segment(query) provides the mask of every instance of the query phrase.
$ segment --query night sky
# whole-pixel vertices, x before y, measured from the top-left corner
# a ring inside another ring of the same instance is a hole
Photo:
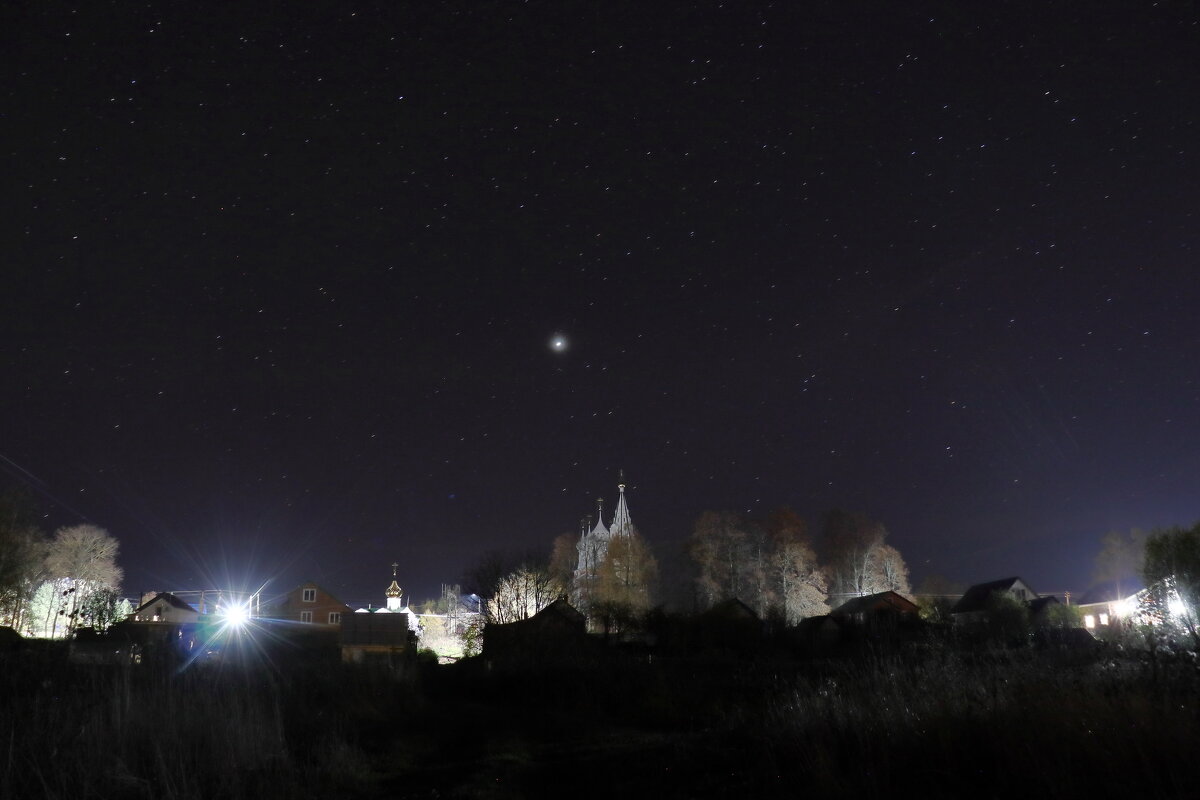
[[[350,602],[382,602],[394,559],[415,600],[434,595],[488,549],[548,549],[604,496],[610,510],[623,467],[633,519],[664,560],[672,557],[703,509],[762,513],[787,504],[814,521],[835,505],[881,519],[914,572],[970,582],[1017,574],[1043,593],[1085,589],[1102,533],[1200,519],[1200,276],[1200,27],[1194,3],[758,3],[468,2],[444,3],[15,3],[0,12],[5,68],[0,115],[4,269],[0,292],[0,483],[29,488],[46,508],[46,527],[92,521],[121,539],[126,593],[313,579]]]

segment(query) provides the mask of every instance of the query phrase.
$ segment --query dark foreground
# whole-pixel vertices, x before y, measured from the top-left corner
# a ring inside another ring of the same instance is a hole
[[[778,797],[1003,797],[1016,793],[1057,797],[1191,797],[1200,732],[1200,677],[1186,656],[1146,661],[1101,653],[1083,660],[1032,650],[988,654],[931,647],[891,656],[864,651],[851,658],[817,660],[712,658],[677,660],[615,655],[584,667],[512,671],[490,670],[479,660],[448,667],[415,666],[403,681],[385,670],[345,667],[328,654],[284,653],[184,670],[73,665],[54,647],[5,658],[0,682],[0,796],[7,798],[263,798]]]

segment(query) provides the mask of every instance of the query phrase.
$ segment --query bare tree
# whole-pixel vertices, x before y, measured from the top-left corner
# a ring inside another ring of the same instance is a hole
[[[909,570],[900,553],[895,547],[885,543],[879,543],[874,551],[876,573],[870,577],[875,584],[874,591],[893,591],[907,595],[911,594],[911,589],[909,581]]]
[[[80,610],[93,592],[108,588],[119,588],[123,573],[115,562],[120,543],[101,527],[86,524],[61,528],[56,533],[45,560],[46,571],[50,579],[58,584],[63,601],[58,614],[67,616],[67,631],[72,631],[77,625]]]
[[[827,516],[824,539],[832,593],[846,595],[866,595],[889,590],[909,593],[908,570],[900,554],[894,547],[886,544],[887,530],[881,523],[869,519],[865,515],[835,510]]]
[[[749,535],[742,519],[735,513],[706,511],[696,521],[687,549],[698,570],[696,584],[701,605],[710,606],[723,599],[744,597],[749,587],[745,574],[745,568],[749,558]]]
[[[525,565],[501,578],[485,606],[485,615],[489,623],[506,623],[529,618],[566,593],[566,587],[552,577],[546,567],[538,568],[532,565]]]
[[[806,541],[786,541],[779,544],[774,552],[774,563],[778,586],[779,606],[783,610],[787,624],[795,624],[806,617],[819,616],[828,613],[827,596],[828,587],[825,574],[818,564],[815,552]]]
[[[782,610],[788,624],[795,624],[804,618],[828,613],[827,596],[827,580],[809,540],[807,525],[803,519],[789,508],[781,508],[771,513],[764,524],[771,544],[769,567],[770,583],[763,602]]]

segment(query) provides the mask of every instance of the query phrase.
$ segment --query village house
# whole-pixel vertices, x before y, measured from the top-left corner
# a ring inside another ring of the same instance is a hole
[[[1127,581],[1107,581],[1091,588],[1080,597],[1077,605],[1080,612],[1083,626],[1097,635],[1102,636],[1119,627],[1120,623],[1136,614],[1139,606],[1139,595],[1145,588],[1139,581],[1129,580]]]
[[[170,623],[175,624],[195,623],[199,621],[200,615],[199,611],[173,594],[166,592],[160,592],[143,596],[143,601],[132,613],[129,619],[134,622]]]
[[[334,626],[341,624],[345,615],[351,613],[352,609],[333,595],[314,582],[310,581],[301,584],[287,592],[267,602],[261,615],[265,618],[307,624]]]
[[[986,621],[988,605],[994,594],[1005,595],[1029,605],[1040,596],[1018,577],[1011,577],[973,585],[969,588],[950,610],[952,620],[957,624],[970,624]]]

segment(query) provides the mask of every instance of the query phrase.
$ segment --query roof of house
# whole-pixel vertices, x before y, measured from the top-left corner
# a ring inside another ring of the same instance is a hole
[[[832,617],[845,616],[863,613],[874,613],[888,611],[917,614],[919,610],[915,604],[898,593],[891,590],[883,592],[852,598],[830,612]]]
[[[717,603],[701,614],[700,618],[705,620],[720,619],[730,620],[734,619],[760,621],[757,613],[742,601],[736,598],[730,598]]]
[[[951,614],[983,611],[986,607],[988,600],[993,593],[1006,591],[1012,588],[1021,578],[1014,576],[971,586],[951,609]]]
[[[565,597],[559,597],[532,617],[531,619],[546,619],[552,617],[558,617],[569,623],[576,624],[586,623],[586,618],[584,614],[572,606]]]
[[[164,602],[169,605],[177,609],[200,613],[194,607],[172,594],[167,592],[160,592],[151,599],[135,609],[134,613],[140,612],[148,607],[160,602]]]

